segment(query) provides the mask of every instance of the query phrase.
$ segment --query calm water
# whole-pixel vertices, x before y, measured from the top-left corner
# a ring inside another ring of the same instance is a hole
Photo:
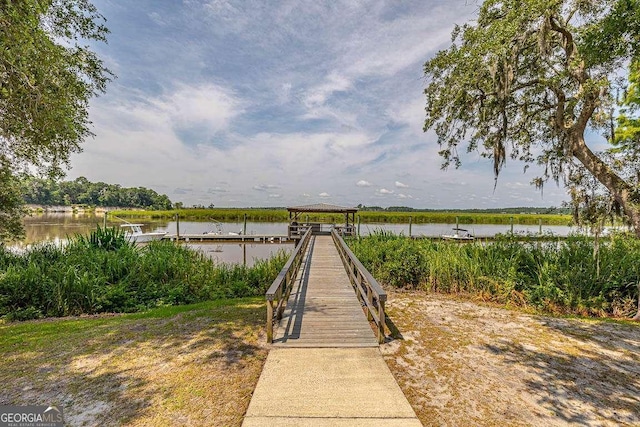
[[[62,241],[77,234],[85,235],[96,229],[97,225],[103,226],[103,217],[89,214],[81,214],[75,215],[58,213],[35,215],[24,219],[26,238],[15,246],[23,248],[32,244],[45,241]],[[242,244],[232,243],[221,244],[199,243],[186,245],[220,263],[244,263],[249,266],[253,265],[256,260],[269,258],[280,250],[291,252],[293,248],[293,244]],[[247,234],[263,234],[286,235],[287,225],[282,223],[247,223]],[[198,222],[180,221],[180,234],[200,234],[214,229],[214,225],[209,222]],[[144,220],[143,230],[147,232],[152,231],[166,231],[170,233],[176,233],[176,222],[153,220]],[[242,229],[242,224],[223,224],[224,234],[230,231],[237,232]],[[108,221],[107,226],[119,226],[124,221]]]
[[[22,242],[26,244],[42,241],[60,239],[77,234],[87,234],[103,223],[103,217],[94,215],[42,214],[25,218],[26,239]],[[247,222],[247,234],[287,235],[287,223]],[[411,235],[439,236],[443,234],[450,234],[455,224],[413,224],[411,228]],[[382,224],[360,224],[360,231],[361,235],[367,235],[377,230],[384,230],[399,234],[409,235],[409,224]],[[499,233],[508,233],[511,229],[510,225],[459,225],[477,236],[492,236]],[[208,222],[180,221],[180,234],[199,234],[215,230],[214,224]],[[171,234],[176,234],[176,222],[163,220],[142,220],[144,231],[165,231]],[[542,232],[561,236],[565,236],[578,229],[566,226],[542,226]],[[536,225],[514,225],[512,230],[516,233],[538,233],[541,229]],[[223,223],[223,233],[236,232],[243,230],[243,223]],[[116,221],[110,220],[107,226],[119,226],[124,221]]]
[[[81,214],[75,215],[58,213],[60,214],[42,214],[24,218],[26,237],[18,246],[24,246],[38,242],[63,240],[76,234],[87,234],[103,223],[103,217],[90,214]],[[222,244],[190,243],[189,246],[220,262],[253,264],[255,259],[264,259],[281,249],[292,251],[292,244],[252,244],[242,245],[235,243]],[[247,222],[247,234],[287,235],[287,223]],[[411,228],[411,235],[439,236],[443,234],[450,234],[455,224],[414,224]],[[409,235],[409,224],[360,224],[360,233],[364,236],[379,230],[384,230],[399,234]],[[510,225],[460,225],[476,236],[492,236],[499,233],[505,233],[511,230]],[[180,221],[180,234],[199,234],[215,230],[215,226],[210,222]],[[143,231],[165,231],[171,234],[176,234],[176,222],[163,220],[143,220]],[[542,232],[564,236],[577,229],[565,226],[542,226]],[[223,233],[240,232],[243,228],[243,223],[222,223]],[[539,233],[539,226],[527,226],[513,225],[514,233]],[[119,226],[124,221],[111,219],[106,225],[110,226]]]

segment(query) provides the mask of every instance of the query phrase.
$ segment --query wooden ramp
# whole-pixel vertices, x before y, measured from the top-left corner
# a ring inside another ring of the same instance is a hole
[[[332,347],[378,347],[377,340],[351,284],[331,236],[313,236],[305,255],[305,260],[298,278],[292,290],[279,326],[274,332],[273,346],[321,348]]]

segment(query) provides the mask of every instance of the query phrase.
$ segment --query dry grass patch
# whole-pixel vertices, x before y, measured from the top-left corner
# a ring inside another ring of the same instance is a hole
[[[0,392],[0,404],[55,404],[64,407],[66,424],[76,426],[113,425],[146,426],[201,425],[240,426],[268,352],[263,335],[265,313],[263,300],[254,298],[157,309],[143,314],[26,322],[0,326],[0,380],[4,386]]]
[[[453,298],[448,296],[412,292],[390,294],[387,312],[403,336],[382,346],[384,357],[424,426],[557,426],[576,425],[599,426],[640,426],[640,325],[631,323],[543,317]]]

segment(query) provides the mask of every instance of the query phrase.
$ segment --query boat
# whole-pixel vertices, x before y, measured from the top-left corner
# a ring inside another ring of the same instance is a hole
[[[152,241],[161,240],[167,233],[166,231],[152,232],[143,232],[142,228],[143,224],[132,224],[128,223],[126,224],[121,224],[121,228],[125,229],[124,230],[125,236],[129,241],[136,243],[146,243]]]
[[[457,227],[453,228],[454,234],[444,234],[440,237],[445,240],[460,241],[472,241],[476,239],[468,230]]]
[[[213,225],[212,229],[208,231],[203,233],[205,235],[217,235],[221,236],[224,235],[223,226],[222,222],[216,221],[212,221],[212,225]],[[230,236],[239,236],[243,234],[243,233],[242,229],[238,232],[228,232],[227,234]]]

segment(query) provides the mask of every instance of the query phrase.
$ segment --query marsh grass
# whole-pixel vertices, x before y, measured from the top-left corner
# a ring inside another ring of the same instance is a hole
[[[509,224],[512,220],[515,225],[536,225],[540,219],[544,225],[570,225],[572,221],[571,215],[545,214],[506,214],[446,212],[431,211],[427,212],[394,212],[360,211],[356,214],[362,224],[389,223],[401,223],[406,224],[410,222],[417,224],[437,223],[450,224],[455,223],[457,217],[460,224]],[[281,209],[253,209],[249,208],[225,209],[184,209],[161,211],[152,211],[132,210],[114,211],[109,214],[123,218],[173,219],[177,213],[181,219],[192,220],[215,220],[225,222],[242,222],[246,213],[248,221],[263,222],[287,222],[289,218],[287,210]],[[307,217],[312,222],[327,222],[342,223],[345,215],[337,214],[303,214],[302,218],[306,221]]]
[[[424,240],[414,240],[388,233],[377,233],[369,237],[349,240],[349,244],[356,255],[378,280],[387,285],[402,288],[422,289],[445,293],[470,293],[498,303],[532,307],[547,312],[597,316],[611,316],[624,317],[633,315],[638,296],[637,285],[640,280],[640,241],[631,237],[615,236],[600,245],[599,253],[594,257],[593,239],[573,235],[562,242],[515,241],[506,237],[490,244],[462,244]]]
[[[137,247],[126,240],[118,230],[98,230],[87,236],[75,236],[65,247],[48,243],[38,245],[20,256],[0,248],[0,316],[10,320],[17,320],[110,312],[133,312],[159,306],[187,304],[210,300],[262,295],[287,260],[287,255],[283,250],[268,260],[258,260],[253,267],[233,264],[217,264],[203,255],[171,242],[153,242],[143,247]]]

